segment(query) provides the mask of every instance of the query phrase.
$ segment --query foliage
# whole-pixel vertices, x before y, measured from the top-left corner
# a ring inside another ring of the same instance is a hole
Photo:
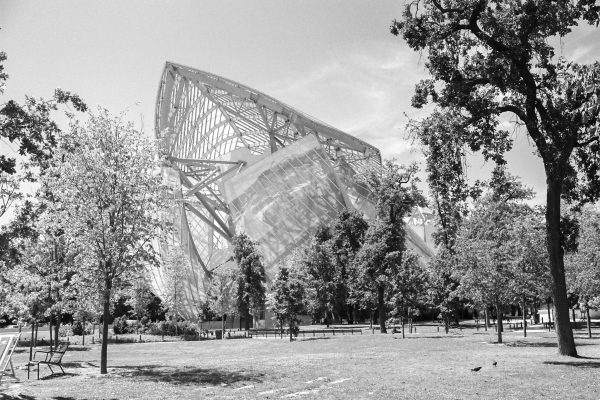
[[[363,291],[360,285],[360,272],[354,269],[355,264],[354,262],[356,255],[362,246],[364,242],[365,235],[368,228],[368,224],[360,213],[356,211],[348,211],[344,210],[339,214],[331,232],[330,246],[336,269],[336,280],[339,284],[338,297],[338,304],[342,307],[346,308],[347,319],[351,322],[353,318],[352,311],[345,306],[362,307],[365,299],[362,297]]]
[[[354,262],[355,267],[359,272],[363,287],[372,293],[376,293],[380,328],[382,333],[386,332],[385,323],[386,319],[385,292],[392,288],[391,284],[401,265],[405,249],[405,226],[403,217],[409,213],[414,206],[424,203],[424,198],[415,186],[416,182],[412,177],[417,170],[416,166],[402,167],[391,161],[386,161],[380,169],[374,169],[366,172],[360,179],[374,194],[376,202],[376,219],[370,222],[365,237],[364,243],[356,255]]]
[[[503,308],[516,300],[520,303],[546,294],[546,288],[549,281],[546,267],[548,262],[545,241],[539,218],[523,201],[532,197],[532,192],[526,188],[515,178],[506,173],[503,168],[496,168],[489,183],[489,192],[476,203],[472,212],[461,227],[457,241],[455,263],[455,277],[460,283],[456,291],[461,296],[471,300],[473,304],[480,307],[495,306],[500,320]],[[499,342],[503,341],[500,328],[498,334]]]
[[[113,118],[103,109],[96,115],[91,115],[85,126],[73,121],[70,133],[61,137],[61,141],[43,181],[52,200],[47,207],[56,229],[77,243],[78,251],[79,274],[89,290],[98,293],[103,306],[103,337],[101,353],[101,373],[106,373],[106,349],[111,300],[149,264],[155,262],[155,253],[152,244],[162,226],[161,213],[166,203],[157,168],[155,146],[144,138],[143,134],[135,130],[131,123],[124,123],[121,117]]]
[[[166,255],[161,259],[163,283],[161,294],[164,308],[171,317],[179,317],[181,313],[184,297],[180,295],[184,289],[185,270],[190,270],[189,260],[182,248],[178,246],[170,247]]]
[[[597,303],[596,298],[600,297],[600,256],[597,251],[600,247],[600,213],[592,207],[588,207],[583,210],[580,220],[580,234],[577,252],[569,254],[566,258],[567,282],[571,291],[578,295],[581,303],[585,306],[589,306],[591,302],[592,308]]]
[[[418,308],[425,303],[426,288],[428,283],[427,274],[421,263],[417,254],[410,250],[407,250],[403,257],[400,267],[397,273],[393,278],[393,287],[391,291],[390,302],[393,310],[392,315],[400,317],[412,317],[414,313],[418,312]]]
[[[292,335],[295,330],[297,333],[297,326],[295,325],[298,321],[297,317],[304,309],[305,291],[304,282],[300,275],[300,271],[292,264],[291,266],[281,265],[272,287],[267,301],[268,307],[273,314],[273,318],[282,325],[287,322],[290,329],[290,340],[292,340]]]
[[[265,296],[265,285],[266,279],[265,270],[259,253],[257,247],[258,243],[253,242],[246,234],[242,233],[235,236],[232,241],[233,247],[234,258],[239,270],[237,281],[237,290],[236,297],[238,312],[245,318],[246,330],[250,328],[250,310],[258,310],[264,308]]]
[[[208,298],[212,309],[218,314],[223,316],[236,313],[237,307],[237,272],[233,266],[227,263],[212,271],[212,273],[208,294]]]
[[[417,0],[407,4],[402,19],[393,22],[391,29],[393,34],[402,36],[411,48],[420,52],[426,50],[427,66],[432,78],[418,82],[412,102],[414,107],[421,107],[430,101],[438,105],[438,109],[415,132],[428,142],[439,141],[453,152],[461,147],[476,151],[499,164],[505,163],[503,155],[513,144],[510,132],[500,125],[503,113],[511,114],[533,141],[543,162],[547,179],[547,243],[553,281],[553,296],[557,314],[557,336],[560,354],[575,356],[576,350],[570,326],[560,229],[560,196],[581,202],[597,200],[600,195],[598,110],[600,89],[600,63],[581,65],[556,57],[551,38],[565,36],[582,21],[598,25],[600,8],[594,0],[579,0],[559,2],[549,0],[492,2],[487,0]],[[448,120],[452,121],[452,140],[442,131],[438,134],[429,126],[440,126]],[[457,171],[460,157],[448,158],[444,170]]]
[[[147,331],[149,334],[156,335],[179,336],[179,335],[186,336],[199,336],[199,330],[198,325],[194,323],[189,321],[180,321],[168,320],[166,321],[162,321],[150,323],[148,326]]]
[[[322,225],[317,228],[315,235],[306,249],[294,253],[288,263],[292,265],[302,274],[302,278],[305,282],[305,294],[307,311],[312,315],[314,320],[325,319],[328,326],[330,322],[330,318],[333,314],[339,297],[339,291],[344,282],[336,279],[338,278],[331,247],[331,230],[326,226]]]

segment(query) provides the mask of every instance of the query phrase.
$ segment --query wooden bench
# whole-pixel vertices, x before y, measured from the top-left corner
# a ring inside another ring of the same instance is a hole
[[[66,352],[69,346],[69,342],[61,342],[56,350],[43,351],[39,350],[35,352],[32,360],[27,364],[28,380],[30,376],[30,368],[37,365],[37,378],[39,381],[40,375],[40,365],[44,364],[47,365],[53,375],[54,372],[51,365],[57,366],[61,369],[63,376],[65,373],[61,364],[62,358]],[[38,353],[45,354],[45,358],[42,360],[36,360],[36,356]]]

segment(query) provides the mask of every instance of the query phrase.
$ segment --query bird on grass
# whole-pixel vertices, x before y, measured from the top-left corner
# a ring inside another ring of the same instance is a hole
[[[493,361],[492,365],[495,367],[497,366],[497,361]]]
[[[477,371],[481,370],[482,367],[480,366],[478,367],[472,368],[471,371],[475,372],[479,372]]]

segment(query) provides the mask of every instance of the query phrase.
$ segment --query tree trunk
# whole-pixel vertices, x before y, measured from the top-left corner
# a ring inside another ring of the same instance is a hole
[[[552,294],[554,305],[556,311],[555,320],[555,326],[557,337],[559,354],[569,356],[576,357],[577,353],[572,330],[569,318],[569,306],[567,295],[564,266],[564,253],[562,247],[560,225],[560,202],[562,179],[557,177],[553,179],[553,175],[561,172],[546,168],[547,184],[547,207],[546,212],[547,234],[547,244],[550,257],[550,269],[553,282],[552,287]]]
[[[82,321],[82,346],[85,346],[85,333],[86,329],[85,318],[83,318]]]
[[[105,282],[103,304],[103,325],[102,334],[101,353],[100,374],[107,374],[107,357],[108,335],[109,328],[110,310],[110,300],[111,296],[112,282],[106,277]]]
[[[503,343],[502,339],[503,323],[503,316],[501,308],[499,304],[496,304],[497,316],[497,333],[498,343]]]
[[[289,325],[290,341],[291,343],[293,340],[293,332],[294,318],[290,317]]]
[[[52,315],[50,315],[49,322],[49,333],[50,349],[52,349],[54,344],[53,339],[53,328],[52,319],[53,319]]]
[[[380,329],[380,333],[387,333],[386,327],[385,324],[386,316],[384,296],[384,288],[381,284],[378,288],[378,312]]]
[[[527,325],[526,314],[525,309],[526,305],[524,302],[522,305],[522,311],[523,309],[522,316],[523,332],[523,336],[526,337],[527,337]]]
[[[34,338],[35,324],[35,320],[33,323],[32,321],[31,333],[30,348],[29,357],[29,361],[31,361],[33,356]]]
[[[572,307],[571,310],[572,318],[574,324],[576,322],[575,313],[575,307]]]
[[[222,340],[226,339],[225,338],[225,314],[222,314]]]
[[[59,330],[61,322],[61,315],[59,312],[57,315],[57,319],[55,327],[54,326],[55,332],[55,349],[58,349],[59,341]]]
[[[401,326],[402,332],[402,338],[405,339],[405,322],[404,317],[401,317],[402,327]]]
[[[34,347],[37,347],[38,333],[39,328],[39,324],[37,320],[35,322],[35,332]]]
[[[587,322],[588,338],[592,338],[591,326],[591,322],[589,308],[586,301],[586,316]]]
[[[488,308],[486,304],[484,314],[485,321],[484,326],[484,330],[487,331],[489,327],[489,319]]]

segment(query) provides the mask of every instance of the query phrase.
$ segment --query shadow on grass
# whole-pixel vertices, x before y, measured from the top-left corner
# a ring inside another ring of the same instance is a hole
[[[17,394],[15,395],[0,393],[0,399],[5,400],[36,400],[36,397],[28,395],[22,394]],[[64,398],[65,400],[68,398]]]
[[[558,347],[558,343],[554,341],[536,342],[531,342],[523,341],[519,340],[514,342],[505,342],[504,345],[511,347]],[[594,343],[577,343],[577,347],[595,345]]]
[[[261,383],[264,374],[260,373],[241,371],[230,371],[215,369],[198,368],[188,367],[166,367],[150,365],[148,366],[129,366],[115,367],[116,372],[123,377],[129,377],[158,382],[163,382],[178,385],[193,385],[197,384],[212,385],[228,385],[240,382],[246,382]]]
[[[297,338],[294,340],[299,342],[308,341],[323,340],[327,340],[331,338],[329,337],[308,337],[304,338],[304,337],[299,338],[301,337]]]
[[[592,362],[572,361],[545,361],[544,364],[551,365],[561,365],[570,366],[587,369],[593,369],[600,368],[600,362]]]

